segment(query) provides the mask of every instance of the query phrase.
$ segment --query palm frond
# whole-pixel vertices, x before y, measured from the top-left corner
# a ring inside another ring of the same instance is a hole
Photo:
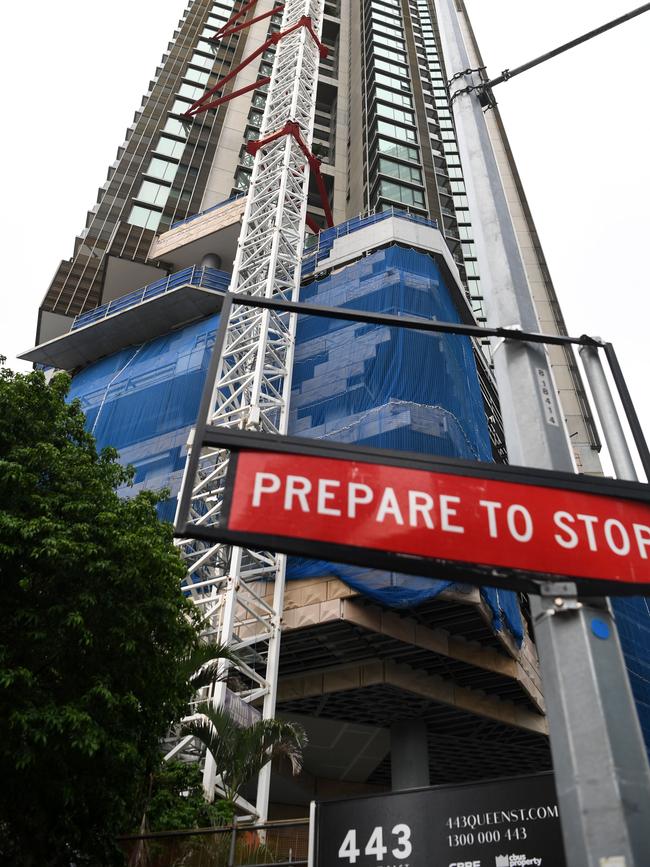
[[[294,775],[299,773],[302,767],[302,754],[307,742],[307,735],[299,724],[277,720],[261,720],[248,727],[240,727],[225,710],[206,707],[198,719],[189,722],[183,727],[184,734],[190,734],[202,742],[212,755],[228,796],[234,798],[248,781],[255,777],[268,762],[277,757],[284,756],[290,760]]]
[[[220,644],[205,644],[198,645],[193,651],[183,662],[181,670],[185,679],[197,690],[225,678],[228,668],[223,666],[223,662],[238,663],[239,656],[226,645]]]

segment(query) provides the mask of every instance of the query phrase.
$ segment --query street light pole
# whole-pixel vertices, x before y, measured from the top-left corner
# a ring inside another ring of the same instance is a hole
[[[536,643],[540,659],[567,862],[570,867],[645,867],[650,851],[650,769],[610,607],[606,600],[578,601],[574,584],[548,584],[531,601]],[[517,326],[529,331],[540,331],[534,304],[481,105],[475,90],[481,83],[479,73],[469,72],[453,80],[452,105],[470,206],[472,210],[489,326]],[[546,352],[537,345],[511,343],[506,340],[494,348],[494,363],[510,463],[564,471],[575,471],[571,449]],[[444,53],[450,72],[475,68],[463,38],[455,0],[437,0]]]

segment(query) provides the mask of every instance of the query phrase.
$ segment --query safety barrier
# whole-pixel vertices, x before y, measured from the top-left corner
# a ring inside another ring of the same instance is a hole
[[[190,285],[225,292],[229,289],[230,275],[217,269],[193,266],[182,270],[119,298],[79,315],[75,318],[71,327],[71,331],[93,324],[108,317],[185,285]]]

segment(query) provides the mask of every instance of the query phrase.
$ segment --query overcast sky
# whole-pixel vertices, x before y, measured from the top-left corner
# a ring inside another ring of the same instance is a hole
[[[650,404],[646,344],[650,342],[650,278],[644,257],[650,246],[650,126],[647,92],[650,12],[498,87],[495,91],[570,333],[600,334],[615,344],[646,430],[650,431]],[[14,356],[34,344],[36,312],[60,259],[71,256],[73,244],[136,110],[186,3],[182,0],[115,0],[108,3],[90,3],[86,0],[38,0],[30,5],[4,4],[3,21],[6,40],[0,60],[5,91],[5,132],[2,145],[2,252],[4,303],[0,326],[0,351],[11,366],[26,369]],[[466,0],[488,72],[494,76],[639,5],[638,0]]]

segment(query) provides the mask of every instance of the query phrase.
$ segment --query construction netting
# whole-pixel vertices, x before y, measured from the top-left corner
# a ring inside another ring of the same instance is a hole
[[[309,317],[299,317],[289,433],[396,450],[490,461],[491,449],[472,346],[468,338]],[[80,399],[98,445],[118,448],[122,462],[135,466],[135,485],[124,494],[146,488],[170,488],[171,496],[160,508],[161,519],[172,520],[184,465],[188,432],[195,421],[218,318],[214,316],[138,346],[129,347],[86,368],[74,377],[70,397]],[[376,252],[332,276],[305,286],[301,300],[371,311],[415,315],[458,322],[458,315],[435,260],[426,254],[395,246]],[[437,596],[450,582],[347,566],[335,563],[289,558],[288,579],[333,575],[384,605],[410,607]],[[506,626],[518,641],[523,637],[517,594],[485,588],[481,591],[492,612],[495,630]]]
[[[612,601],[618,633],[624,654],[631,687],[634,696],[647,749],[650,753],[650,656],[648,652],[650,645],[650,601],[645,597],[613,597]]]
[[[218,316],[213,316],[140,345],[130,347],[105,358],[79,372],[72,380],[70,399],[78,398],[87,417],[88,429],[94,434],[99,448],[111,446],[119,450],[121,463],[133,465],[135,472],[134,485],[119,492],[126,495],[133,495],[142,489],[169,489],[170,497],[158,507],[161,519],[170,521],[174,519],[175,504],[185,462],[187,440],[191,427],[195,424],[202,389],[213,344]]]
[[[290,412],[290,434],[401,451],[488,461],[493,458],[472,343],[469,338],[315,317],[299,317]],[[331,275],[303,287],[300,299],[307,303],[457,322],[461,321],[438,265],[430,255],[396,245],[376,252]],[[450,582],[291,557],[287,573],[289,579],[334,574],[359,591],[393,607],[411,607],[438,595]],[[518,598],[513,592],[485,588],[481,591],[493,614],[495,629],[505,624],[518,640],[523,638]]]

